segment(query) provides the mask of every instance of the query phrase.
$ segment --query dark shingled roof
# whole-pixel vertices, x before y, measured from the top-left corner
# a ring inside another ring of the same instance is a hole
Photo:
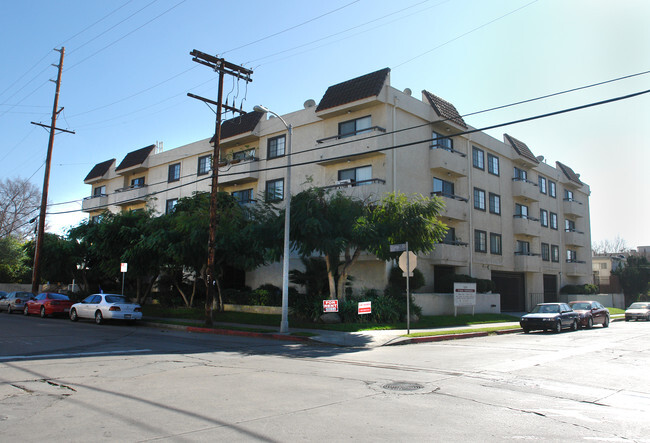
[[[234,136],[253,131],[265,113],[253,111],[239,116],[237,116],[223,122],[221,126],[221,139],[223,140]],[[214,143],[214,136],[210,139],[210,143]]]
[[[88,174],[84,180],[87,181],[93,179],[102,177],[110,168],[110,166],[116,161],[114,158],[109,160],[96,164]]]
[[[134,166],[142,164],[156,145],[151,145],[132,152],[127,154],[120,164],[116,169],[116,171],[128,168]]]
[[[522,142],[507,134],[504,134],[504,137],[520,156],[526,157],[528,159],[536,163],[539,163],[539,161],[525,143]]]
[[[431,105],[436,113],[441,117],[445,119],[450,120],[459,125],[465,128],[468,127],[458,112],[454,105],[447,101],[425,90],[422,91],[428,100]]]
[[[390,72],[390,68],[385,68],[378,71],[355,78],[329,87],[322,98],[316,110],[316,112],[332,108],[370,97],[378,96],[382,89]]]
[[[569,180],[581,185],[583,184],[576,173],[569,167],[561,163],[556,161],[556,164]]]

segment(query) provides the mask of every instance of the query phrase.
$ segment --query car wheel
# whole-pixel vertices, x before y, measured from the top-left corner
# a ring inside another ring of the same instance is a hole
[[[95,323],[99,325],[100,324],[102,324],[103,320],[103,316],[100,310],[97,310],[95,314]]]
[[[29,315],[28,308],[29,307],[25,306],[23,312],[24,315],[27,316]]]
[[[78,320],[78,317],[76,309],[72,309],[70,312],[70,320],[73,321],[73,322]]]
[[[630,319],[626,317],[625,319],[625,323],[626,322],[630,321]]]
[[[609,326],[610,320],[609,316],[606,316],[604,321],[603,324],[603,328],[607,328]]]
[[[578,328],[578,323],[577,319],[574,319],[573,324],[572,322],[571,329],[572,331],[576,331]]]
[[[7,312],[8,314],[12,314],[12,312],[11,305],[8,305],[7,308]]]
[[[530,329],[526,328],[522,328],[524,333],[526,334],[530,333]]]
[[[593,318],[591,317],[589,317],[587,324],[587,329],[591,329],[593,326]]]
[[[562,330],[562,325],[560,320],[557,320],[557,321],[554,328],[554,332],[556,333],[560,333]]]
[[[46,316],[45,308],[42,306],[40,310],[40,317],[42,318],[46,318],[47,314]]]

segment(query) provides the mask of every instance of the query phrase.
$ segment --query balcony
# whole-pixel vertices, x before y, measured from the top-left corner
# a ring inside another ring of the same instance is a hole
[[[376,132],[385,132],[384,128],[376,126],[359,132],[354,135],[347,135],[343,136],[337,135],[317,140],[317,142],[323,149],[319,149],[317,164],[324,166],[338,164],[360,159],[386,156],[385,151],[378,151],[386,146],[382,137],[377,137]]]
[[[522,235],[530,237],[540,237],[541,227],[539,220],[535,218],[523,215],[514,215],[513,226],[513,233],[516,235]]]
[[[358,181],[348,180],[342,180],[332,185],[322,187],[322,189],[341,192],[345,195],[361,199],[362,200],[375,201],[380,199],[383,193],[387,192],[385,185],[385,180],[377,178],[373,178],[371,179]]]
[[[456,150],[443,148],[436,148],[434,145],[430,151],[430,169],[434,172],[438,172],[453,175],[454,177],[467,176],[467,162],[466,155]]]
[[[259,177],[259,172],[260,164],[257,158],[253,158],[245,161],[236,162],[236,160],[230,161],[230,166],[224,165],[224,168],[220,165],[218,181],[220,185],[232,185],[258,181]]]
[[[586,210],[584,206],[580,201],[570,198],[569,199],[565,198],[563,202],[564,215],[571,215],[577,217],[584,217]]]
[[[515,252],[514,263],[514,272],[539,272],[541,264],[541,254],[529,253],[531,252],[525,253]]]
[[[565,230],[564,238],[566,246],[570,246],[585,247],[585,237],[584,232],[579,231],[575,230]]]
[[[588,268],[585,261],[573,260],[567,260],[565,264],[565,275],[575,277],[583,276],[591,274],[591,269]]]
[[[131,205],[133,204],[146,202],[146,198],[148,195],[148,189],[147,185],[134,185],[123,188],[117,189],[114,195],[114,204],[121,206]]]
[[[513,196],[528,199],[532,201],[538,201],[540,193],[538,187],[537,183],[524,179],[516,178],[512,178],[512,188]]]
[[[468,199],[460,196],[438,192],[432,192],[431,195],[440,197],[444,200],[445,208],[440,216],[455,220],[464,221],[468,221]]]
[[[458,241],[447,243],[440,243],[436,245],[434,250],[431,252],[430,257],[434,264],[441,265],[466,266],[469,261],[469,252],[467,243],[465,243]]]
[[[86,212],[90,212],[98,210],[103,210],[108,209],[108,195],[100,194],[100,195],[85,197],[82,202],[82,211]]]

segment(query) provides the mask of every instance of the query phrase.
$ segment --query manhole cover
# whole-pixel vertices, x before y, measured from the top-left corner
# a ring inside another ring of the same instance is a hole
[[[410,392],[419,390],[424,388],[424,386],[420,384],[416,383],[406,382],[392,382],[383,385],[382,388],[388,390],[404,392]]]

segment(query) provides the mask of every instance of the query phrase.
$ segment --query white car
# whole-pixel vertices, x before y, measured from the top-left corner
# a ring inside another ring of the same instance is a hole
[[[96,323],[100,324],[106,320],[118,319],[121,320],[133,321],[142,319],[142,310],[140,304],[128,302],[124,296],[113,294],[94,294],[85,298],[82,302],[73,304],[70,309],[70,319],[75,322],[80,318],[94,318]]]

